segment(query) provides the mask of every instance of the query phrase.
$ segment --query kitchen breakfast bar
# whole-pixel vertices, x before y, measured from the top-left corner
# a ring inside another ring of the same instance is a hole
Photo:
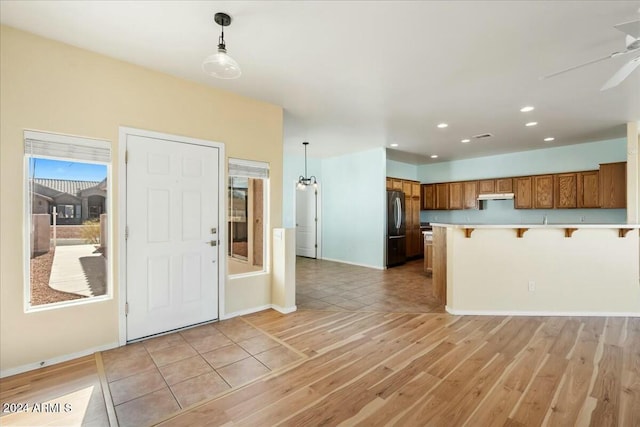
[[[640,316],[640,224],[459,224],[433,223],[433,281],[434,295],[444,303],[451,314],[564,315]]]

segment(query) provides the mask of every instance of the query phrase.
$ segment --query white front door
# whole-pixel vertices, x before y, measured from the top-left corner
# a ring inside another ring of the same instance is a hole
[[[127,236],[126,245],[127,268],[126,275],[126,295],[128,307],[127,324],[127,341],[218,318],[218,237],[219,229],[218,206],[218,163],[219,149],[214,147],[127,134],[126,206]]]
[[[296,255],[313,258],[317,258],[317,190],[311,186],[303,190],[296,188]]]

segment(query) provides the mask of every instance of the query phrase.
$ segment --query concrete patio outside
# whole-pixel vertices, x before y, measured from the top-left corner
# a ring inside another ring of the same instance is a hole
[[[81,295],[86,297],[104,295],[106,292],[106,261],[94,244],[83,244],[81,245],[58,246],[55,251],[49,282],[49,286],[54,289],[65,292]]]

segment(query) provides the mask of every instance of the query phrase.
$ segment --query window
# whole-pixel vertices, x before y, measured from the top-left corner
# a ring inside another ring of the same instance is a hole
[[[266,246],[267,238],[266,234],[268,230],[266,218],[268,202],[267,192],[268,186],[268,164],[259,162],[235,159],[229,159],[228,200],[228,211],[227,248],[229,274],[234,275],[266,271]]]
[[[110,142],[42,132],[25,131],[25,241],[29,243],[25,249],[25,305],[27,310],[35,308],[52,307],[105,298],[110,295],[109,276],[110,268],[109,243],[109,217],[110,167],[111,161]]]

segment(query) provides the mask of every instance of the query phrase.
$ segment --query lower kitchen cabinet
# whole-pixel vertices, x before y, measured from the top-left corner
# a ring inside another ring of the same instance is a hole
[[[430,275],[433,271],[433,241],[431,236],[428,240],[425,236],[424,241],[424,271]]]

